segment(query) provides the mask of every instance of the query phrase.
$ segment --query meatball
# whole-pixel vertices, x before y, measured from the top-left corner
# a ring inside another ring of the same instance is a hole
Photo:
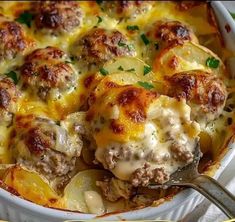
[[[71,64],[69,64],[69,59],[65,53],[59,49],[54,47],[46,47],[48,48],[38,49],[34,51],[25,58],[25,62],[21,68],[21,75],[24,86],[29,87],[36,92],[39,97],[44,101],[50,98],[59,98],[62,92],[66,92],[67,91],[76,84],[77,75]]]
[[[166,77],[168,88],[166,94],[172,97],[180,98],[184,98],[192,108],[192,116],[195,120],[200,121],[202,120],[207,122],[213,120],[218,117],[221,113],[225,105],[227,94],[226,88],[223,82],[218,78],[212,74],[205,72],[206,71],[194,70],[196,71],[191,71],[174,74],[174,75],[170,77]]]
[[[128,199],[134,194],[134,190],[131,184],[127,182],[114,178],[110,178],[103,181],[97,181],[96,183],[101,189],[106,199],[112,202],[114,202],[121,198]]]
[[[25,34],[22,26],[18,23],[14,21],[12,21],[2,15],[0,15],[0,61],[6,59],[11,59],[15,58],[18,54],[24,54],[29,47],[33,45],[33,42],[28,38],[27,38]]]
[[[72,54],[74,54],[76,58],[84,64],[89,66],[94,65],[99,67],[103,65],[105,62],[110,60],[116,57],[125,56],[132,56],[136,54],[131,44],[128,43],[127,38],[123,34],[116,30],[107,30],[100,28],[96,28],[91,30],[85,35],[75,43],[75,48],[74,46]]]
[[[19,95],[19,93],[13,81],[9,78],[3,75],[1,76],[0,77],[0,125],[4,124],[2,123],[7,123],[11,122],[12,118],[12,113],[14,113],[16,108],[16,102]]]
[[[82,13],[78,2],[72,1],[42,1],[37,3],[33,3],[32,3],[34,8],[36,4],[35,13],[36,14],[35,19],[35,23],[37,28],[40,29],[44,29],[49,32],[53,34],[57,34],[66,33],[71,31],[77,27],[81,26],[82,18]]]
[[[71,135],[66,128],[63,128],[55,123],[55,122],[49,119],[38,117],[31,115],[26,116],[16,116],[16,122],[14,131],[12,135],[12,140],[10,146],[13,151],[13,157],[16,163],[20,164],[43,175],[45,177],[50,181],[58,178],[63,177],[67,178],[68,174],[75,168],[75,164],[76,158],[80,155],[82,144],[79,136]]]
[[[155,22],[147,33],[147,36],[152,40],[154,40],[154,42],[158,43],[159,47],[162,48],[176,44],[182,44],[186,41],[198,42],[197,38],[191,29],[187,26],[178,21],[162,20]]]
[[[152,1],[142,1],[136,0],[134,1],[103,1],[101,4],[101,6],[104,10],[109,16],[114,17],[119,19],[126,18],[135,18],[140,15],[142,15],[147,12],[151,9],[154,2]]]

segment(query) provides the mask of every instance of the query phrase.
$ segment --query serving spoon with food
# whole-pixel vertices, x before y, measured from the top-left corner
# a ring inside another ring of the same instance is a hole
[[[199,161],[202,156],[199,143],[196,144],[194,155],[194,159],[192,163],[177,171],[171,175],[170,180],[162,185],[152,184],[149,185],[149,188],[153,189],[157,188],[162,187],[166,188],[172,186],[183,186],[190,187],[196,190],[206,197],[226,214],[230,218],[235,218],[235,196],[227,190],[214,179],[206,175],[198,174],[198,167]]]

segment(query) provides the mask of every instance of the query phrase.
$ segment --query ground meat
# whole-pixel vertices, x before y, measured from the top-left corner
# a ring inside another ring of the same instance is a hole
[[[126,18],[135,18],[140,15],[142,15],[149,11],[152,7],[153,1],[138,1],[140,0],[130,1],[123,0],[119,1],[102,1],[101,5],[100,5],[103,10],[111,17],[114,17],[119,19]]]
[[[67,174],[75,168],[76,159],[80,154],[82,144],[78,136],[76,139],[75,139],[69,135],[67,131],[63,128],[57,125],[51,120],[33,116],[29,115],[30,116],[16,116],[16,125],[14,131],[15,132],[12,136],[12,140],[10,146],[13,152],[13,156],[16,162],[30,169],[37,171],[49,180],[53,180],[59,177],[67,177]],[[73,150],[73,152],[69,151]]]
[[[81,26],[82,17],[83,17],[80,6],[79,7],[79,2],[71,1],[42,1],[40,2],[36,2],[32,3],[34,12],[36,14],[35,19],[35,23],[37,28],[40,29],[44,29],[48,32],[52,34],[57,34],[66,33],[71,31],[75,28]]]
[[[94,65],[100,67],[106,62],[116,57],[125,56],[133,56],[135,53],[133,47],[131,47],[126,38],[122,33],[116,30],[106,30],[102,28],[94,28],[87,33],[73,45],[72,54],[80,61],[84,64],[89,66]]]
[[[72,87],[76,84],[77,75],[72,65],[67,62],[69,59],[65,53],[61,50],[55,47],[46,47],[48,48],[38,49],[34,51],[25,58],[25,62],[21,68],[21,75],[23,83],[27,87],[31,87],[31,89],[35,91],[42,100],[47,100],[49,96],[56,97],[60,96],[60,93],[64,92]],[[56,92],[55,96],[50,95],[51,92]]]
[[[18,23],[7,18],[2,15],[0,15],[0,61],[4,59],[11,59],[15,58],[18,54],[24,54],[28,48],[30,48],[33,44],[33,42],[28,38],[27,38],[25,34],[22,26]]]
[[[171,149],[170,147],[172,154],[172,156],[175,160],[187,163],[189,163],[193,161],[193,156],[192,152],[191,152],[181,145],[181,146],[177,144],[172,144]]]
[[[168,180],[169,180],[169,175],[165,172],[163,168],[159,168],[153,169],[150,168],[150,164],[146,163],[145,163],[143,167],[136,170],[135,171],[132,175],[130,181],[131,179],[131,182],[134,187],[143,186],[148,186],[151,181],[153,181],[157,183],[158,184],[162,184]]]
[[[106,199],[113,202],[116,201],[121,198],[128,199],[134,194],[134,190],[131,184],[127,182],[123,181],[120,180],[115,178],[111,178],[104,181],[97,181],[97,184],[101,189]]]
[[[13,113],[15,112],[16,108],[16,103],[19,96],[19,93],[12,79],[9,78],[5,76],[1,76],[3,77],[0,77],[0,125],[4,122],[8,122],[11,120],[12,114]]]
[[[193,71],[189,71],[176,74],[170,77],[165,78],[168,86],[166,94],[169,96],[178,98],[179,99],[183,98],[187,100],[188,104],[192,107],[192,117],[198,121],[202,119],[206,119],[208,121],[214,120],[216,118],[221,114],[225,105],[227,94],[226,88],[223,82],[218,78],[212,74],[198,70]]]
[[[159,20],[161,21],[159,21],[155,22],[147,33],[147,35],[150,39],[155,40],[161,48],[162,48],[176,44],[182,44],[186,41],[190,41],[197,42],[197,39],[195,35],[191,29],[187,26],[178,21]]]

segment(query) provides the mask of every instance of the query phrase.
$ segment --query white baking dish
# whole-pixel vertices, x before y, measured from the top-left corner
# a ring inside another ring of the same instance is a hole
[[[53,221],[58,222],[68,220],[84,220],[96,217],[95,215],[69,212],[53,209],[43,207],[22,199],[0,188],[0,219],[8,220],[12,222],[35,222],[44,221],[51,222]],[[174,196],[172,200],[164,203],[157,207],[148,207],[143,209],[117,214],[108,215],[99,219],[104,220],[115,220],[119,221],[123,219],[129,220],[140,219],[160,219],[177,220],[181,218],[191,211],[202,201],[203,197],[195,191],[191,189],[187,189]],[[216,15],[227,47],[235,51],[235,24],[232,18],[221,2],[215,1],[211,3]],[[214,177],[217,178],[235,155],[235,144],[231,143],[228,151],[221,161],[220,166],[216,172]],[[225,28],[226,23],[231,27],[231,31],[228,33]],[[233,58],[232,66],[235,66],[235,61]],[[231,68],[235,71],[235,67]]]

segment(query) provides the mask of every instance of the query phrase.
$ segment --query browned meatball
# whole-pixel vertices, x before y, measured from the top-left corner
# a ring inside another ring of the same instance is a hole
[[[226,87],[222,81],[218,78],[212,74],[198,70],[194,70],[196,71],[191,71],[174,74],[174,75],[170,77],[165,77],[168,85],[167,95],[178,98],[185,98],[192,109],[192,114],[194,118],[199,121],[204,120],[208,121],[213,120],[218,117],[221,113],[224,107],[226,101],[227,95]]]
[[[159,20],[161,21],[159,21],[155,22],[147,33],[147,36],[152,40],[157,43],[158,43],[159,47],[163,48],[175,44],[182,44],[186,41],[198,42],[197,41],[197,39],[195,35],[191,29],[187,26],[178,21]]]
[[[40,29],[45,29],[53,34],[58,34],[71,31],[75,28],[80,26],[82,21],[82,13],[78,2],[72,1],[43,1],[38,3],[32,3],[34,8],[36,4],[35,13],[36,14],[35,19],[35,23],[37,28]]]
[[[75,86],[77,77],[76,73],[71,64],[68,63],[69,59],[65,53],[61,50],[57,48],[53,47],[46,47],[48,48],[38,49],[34,51],[26,57],[24,65],[21,68],[21,75],[23,83],[27,87],[31,87],[31,89],[35,91],[42,100],[46,100],[48,97],[52,98],[56,98],[60,97],[61,93],[68,91],[71,87]]]
[[[67,177],[67,174],[73,170],[75,166],[76,156],[77,158],[80,154],[82,143],[78,135],[74,136],[70,135],[66,129],[58,125],[53,121],[49,119],[38,117],[31,115],[26,116],[17,116],[15,122],[15,126],[10,146],[13,152],[13,156],[16,162],[24,166],[29,169],[32,169],[38,172],[50,180],[60,177]]]
[[[135,18],[139,15],[143,14],[151,9],[154,2],[155,1],[139,1],[141,0],[129,1],[122,0],[120,1],[103,1],[101,4],[101,6],[108,15],[112,17],[119,18]]]
[[[18,54],[24,54],[26,50],[26,49],[33,45],[33,42],[28,38],[27,38],[25,34],[22,26],[18,23],[14,21],[11,21],[7,18],[2,15],[0,15],[0,60],[7,59],[11,59],[15,58]]]
[[[128,43],[127,38],[120,32],[116,30],[106,30],[101,28],[97,28],[90,31],[75,43],[72,52],[76,58],[84,64],[91,66],[91,65],[102,66],[105,62],[110,60],[116,57],[125,56],[134,56],[135,52],[132,45]]]
[[[13,81],[9,78],[5,76],[0,76],[0,125],[3,123],[8,123],[11,121],[12,117],[12,113],[14,113],[16,108],[16,102],[19,95],[19,93]]]

